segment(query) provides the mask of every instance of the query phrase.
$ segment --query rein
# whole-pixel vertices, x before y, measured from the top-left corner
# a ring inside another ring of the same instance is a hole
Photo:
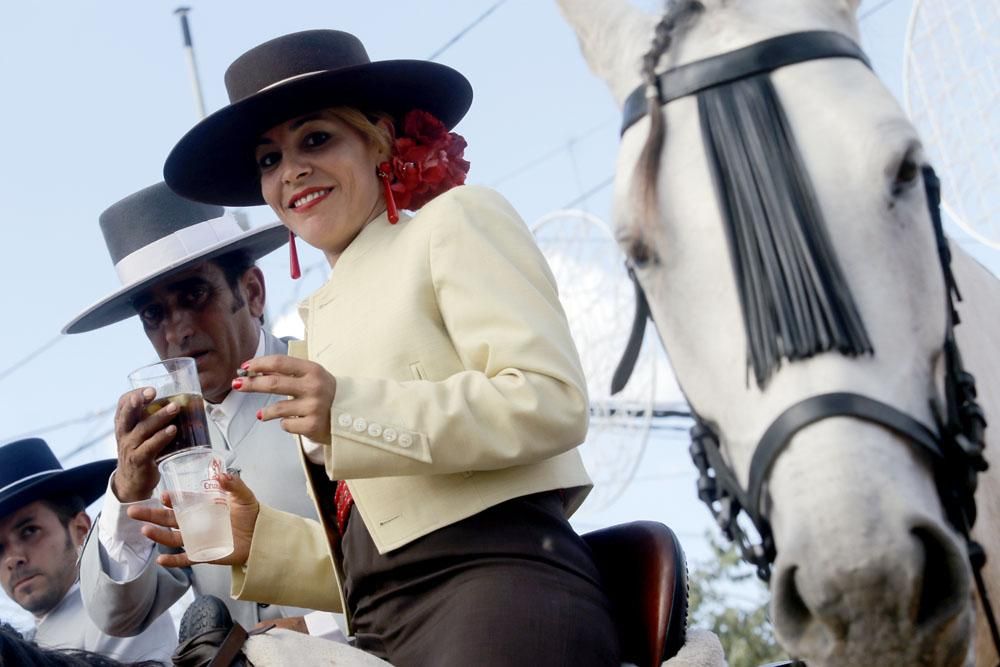
[[[748,487],[744,490],[722,455],[719,435],[692,410],[696,422],[691,430],[690,453],[699,472],[698,495],[705,502],[727,537],[739,546],[743,559],[754,566],[759,577],[768,582],[776,550],[769,520],[762,506],[765,486],[774,463],[799,431],[814,423],[833,417],[850,417],[881,426],[907,440],[930,458],[939,496],[950,524],[965,538],[973,576],[996,649],[1000,654],[1000,631],[981,575],[986,553],[969,535],[976,518],[975,492],[979,473],[988,468],[984,456],[986,419],[976,400],[975,379],[964,368],[953,330],[960,320],[954,302],[961,299],[951,268],[951,257],[940,216],[940,183],[932,167],[923,166],[922,174],[947,296],[947,325],[943,348],[945,364],[945,411],[942,415],[935,400],[930,400],[936,431],[886,403],[859,394],[840,392],[811,396],[791,406],[775,419],[757,443],[751,462]],[[867,59],[856,43],[836,32],[810,31],[784,35],[666,71],[657,77],[656,85],[640,86],[625,101],[622,134],[646,114],[648,96],[656,97],[661,104],[768,73],[782,67],[812,60],[831,58],[852,58],[871,68]],[[627,269],[635,287],[636,311],[628,344],[612,380],[612,395],[625,387],[640,352],[646,319],[653,320],[643,288],[630,264]],[[760,540],[754,541],[738,522],[739,513],[746,512]]]

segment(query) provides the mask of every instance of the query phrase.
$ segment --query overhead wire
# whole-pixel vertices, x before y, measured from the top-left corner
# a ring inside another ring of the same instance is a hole
[[[71,426],[81,424],[86,424],[94,421],[114,412],[117,406],[117,403],[95,411],[91,411],[83,415],[30,430],[5,439],[7,441],[16,440],[45,434]]]
[[[456,34],[442,46],[432,53],[427,59],[433,61],[444,52],[456,43],[470,31],[489,16],[498,8],[506,2],[506,0],[499,0],[471,23]]]
[[[55,336],[8,367],[0,371],[0,381],[2,381],[11,375],[20,368],[27,364],[47,351],[63,340],[66,337],[60,333]]]

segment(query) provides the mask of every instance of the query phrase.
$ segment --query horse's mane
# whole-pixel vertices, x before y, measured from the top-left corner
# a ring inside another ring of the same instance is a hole
[[[658,212],[657,197],[657,183],[663,144],[666,133],[666,122],[659,98],[658,78],[656,69],[660,60],[674,42],[675,30],[685,25],[704,10],[704,5],[698,0],[680,0],[672,2],[668,0],[666,10],[655,27],[652,43],[649,50],[643,56],[641,73],[646,89],[647,114],[650,119],[650,130],[636,167],[635,182],[638,194],[643,210],[640,220],[655,220]]]
[[[768,73],[702,90],[697,96],[702,135],[723,221],[747,338],[747,363],[761,389],[784,359],[799,360],[833,349],[851,357],[873,351],[856,305],[838,263],[814,193],[790,127]],[[642,74],[651,93],[646,97],[652,126],[638,163],[636,177],[642,209],[641,225],[657,220],[657,185],[666,127],[658,91],[656,65],[673,41],[675,28],[704,9],[698,0],[671,3],[656,29],[652,47],[644,56]]]

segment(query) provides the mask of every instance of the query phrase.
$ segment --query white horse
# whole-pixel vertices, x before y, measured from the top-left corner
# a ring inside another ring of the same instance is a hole
[[[756,444],[779,415],[802,399],[831,392],[852,392],[889,405],[937,431],[931,399],[942,405],[943,345],[948,321],[946,292],[921,172],[924,159],[919,138],[895,99],[861,61],[844,57],[812,60],[775,69],[770,76],[826,226],[828,242],[868,339],[849,356],[831,351],[761,362],[748,372],[749,340],[727,236],[726,212],[717,197],[697,99],[688,95],[660,107],[666,136],[652,136],[649,112],[622,134],[615,190],[616,234],[633,263],[677,377],[695,413],[720,436],[722,454],[745,490]],[[997,658],[975,597],[966,543],[946,517],[926,452],[911,439],[874,422],[835,416],[802,428],[775,458],[762,495],[776,550],[771,581],[773,619],[778,639],[788,651],[812,665],[963,665],[995,666]],[[656,37],[657,51],[648,63],[657,72],[732,51],[779,35],[818,30],[837,32],[858,42],[857,0],[677,0],[663,16],[649,16],[620,0],[558,0],[564,14],[577,33],[588,65],[606,83],[621,108],[630,93],[643,85],[642,60]],[[966,368],[978,378],[980,405],[996,425],[987,431],[989,471],[979,476],[977,538],[990,556],[982,576],[1000,590],[1000,546],[996,529],[1000,516],[1000,385],[1000,351],[991,336],[1000,317],[1000,284],[955,246],[952,267],[963,298],[957,335]],[[649,138],[660,165],[644,172],[642,152]],[[642,174],[651,173],[655,190],[642,190]]]

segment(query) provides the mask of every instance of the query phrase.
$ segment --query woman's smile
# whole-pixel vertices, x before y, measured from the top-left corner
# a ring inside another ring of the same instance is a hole
[[[328,196],[332,192],[333,188],[320,188],[315,187],[308,188],[297,193],[292,197],[287,208],[297,212],[301,212],[313,207]]]

